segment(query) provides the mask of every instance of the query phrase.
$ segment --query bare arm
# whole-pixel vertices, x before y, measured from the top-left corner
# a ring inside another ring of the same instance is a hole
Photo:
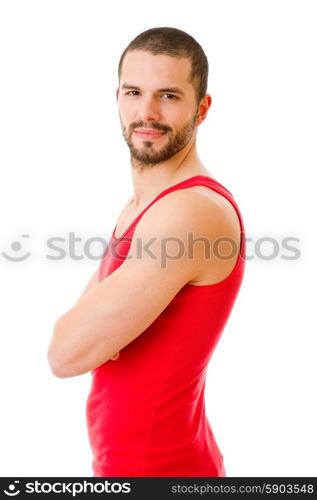
[[[94,289],[97,284],[98,286],[99,280],[99,265],[97,269],[95,272],[94,272],[87,284],[84,290],[75,304],[76,305],[93,289]],[[120,355],[120,351],[110,358],[112,360],[117,360]]]
[[[48,360],[54,375],[63,378],[77,376],[87,372],[115,357],[117,353],[146,330],[161,313],[184,285],[200,276],[203,270],[210,265],[204,256],[204,246],[195,244],[192,249],[188,241],[188,230],[195,231],[195,239],[205,235],[210,242],[224,235],[234,237],[233,227],[230,219],[224,216],[223,206],[191,192],[185,192],[170,193],[169,199],[163,198],[147,211],[138,223],[133,236],[129,256],[115,271],[100,282],[82,297],[79,302],[57,321],[48,352]],[[151,241],[151,254],[144,252],[140,260],[137,242],[141,238],[144,246]],[[180,256],[177,242],[183,243]],[[167,247],[161,248],[162,238],[167,243]],[[174,256],[176,251],[177,258],[165,259],[166,255]]]

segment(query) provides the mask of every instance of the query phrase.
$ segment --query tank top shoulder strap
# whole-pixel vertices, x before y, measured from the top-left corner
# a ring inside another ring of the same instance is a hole
[[[134,229],[136,225],[146,211],[157,201],[164,196],[171,192],[178,190],[200,185],[206,186],[222,195],[230,201],[234,206],[238,214],[240,221],[242,231],[244,231],[243,223],[241,215],[238,207],[235,201],[231,192],[220,183],[213,178],[208,176],[200,175],[196,175],[178,183],[164,190],[155,197],[140,213],[134,220],[127,229],[120,237],[116,238],[115,235],[115,228],[112,234],[113,238],[120,240],[131,233]]]
[[[215,179],[207,176],[201,175],[196,175],[178,183],[168,188],[159,194],[150,204],[150,205],[156,201],[163,196],[173,191],[190,187],[198,185],[203,185],[218,190],[223,193],[227,193],[231,196],[233,195],[221,184]]]

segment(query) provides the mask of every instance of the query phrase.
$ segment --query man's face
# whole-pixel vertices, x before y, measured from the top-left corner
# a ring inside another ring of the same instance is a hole
[[[148,52],[136,50],[127,53],[123,61],[119,88],[117,92],[120,119],[123,135],[130,150],[134,167],[139,162],[144,165],[152,166],[168,159],[188,144],[195,130],[197,106],[194,87],[189,81],[191,62],[187,57],[179,59],[165,55],[154,55]]]

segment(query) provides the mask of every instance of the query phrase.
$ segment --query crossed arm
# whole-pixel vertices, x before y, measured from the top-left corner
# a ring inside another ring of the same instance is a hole
[[[94,272],[87,284],[84,290],[77,301],[76,305],[92,288],[94,288],[99,282],[99,265],[97,269],[95,272]],[[110,358],[111,360],[115,360],[118,359],[119,355],[120,355],[120,351]]]
[[[74,306],[57,320],[47,354],[52,372],[58,377],[65,378],[83,374],[108,361],[143,332],[160,314],[183,286],[198,277],[206,266],[203,245],[195,245],[193,257],[189,258],[188,231],[194,231],[195,237],[206,236],[210,239],[217,237],[221,226],[220,222],[224,215],[221,207],[192,192],[170,193],[169,200],[162,198],[145,213],[136,227],[130,248],[129,257],[110,275],[98,283],[98,270],[94,273],[84,292]],[[140,247],[135,243],[141,241],[144,247],[154,238],[154,242],[150,247],[152,256],[144,252],[140,258]],[[162,254],[162,240],[169,239]],[[163,260],[165,255],[178,257]],[[182,253],[179,244],[175,241],[182,242]]]

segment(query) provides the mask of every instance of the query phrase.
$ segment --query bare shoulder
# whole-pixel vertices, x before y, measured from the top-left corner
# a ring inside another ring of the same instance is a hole
[[[159,240],[163,238],[167,242],[164,247],[165,253],[173,256],[180,255],[180,247],[184,250],[181,254],[183,263],[191,269],[191,276],[187,283],[199,285],[212,284],[225,279],[233,269],[237,261],[240,245],[241,231],[239,217],[232,203],[222,195],[204,186],[193,186],[193,187],[170,192],[158,200],[143,214],[135,229],[134,236],[142,239],[145,245],[151,239]],[[215,254],[215,245],[217,258],[213,258]],[[211,255],[211,258],[206,258],[206,255]]]
[[[211,189],[204,186],[194,186],[189,189],[196,193],[200,197],[205,199],[206,203],[205,206],[207,210],[212,210],[213,216],[213,220],[216,215],[218,218],[217,222],[223,226],[229,228],[230,224],[234,232],[240,233],[240,224],[239,217],[235,208],[231,202],[226,197],[219,193]]]
[[[155,202],[143,215],[136,227],[135,234],[144,233],[151,233],[152,231],[167,232],[171,230],[182,233],[185,230],[194,230],[211,236],[220,231],[228,231],[235,234],[240,233],[240,224],[238,215],[234,207],[230,201],[222,195],[204,186],[194,186],[189,188],[172,191]]]

